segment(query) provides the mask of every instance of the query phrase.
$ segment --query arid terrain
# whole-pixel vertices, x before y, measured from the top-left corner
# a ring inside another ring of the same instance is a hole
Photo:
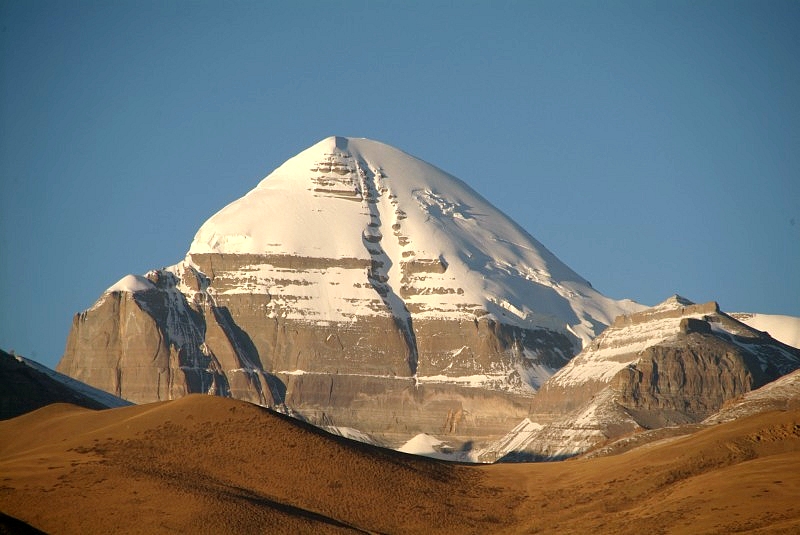
[[[305,533],[340,532],[398,533],[797,533],[800,529],[800,414],[797,410],[770,412],[699,430],[690,435],[645,444],[618,455],[541,464],[455,465],[397,453],[336,437],[254,405],[230,399],[197,395],[174,401],[97,411],[57,403],[0,424],[0,511],[47,533]],[[0,518],[0,533],[20,531],[11,520]]]

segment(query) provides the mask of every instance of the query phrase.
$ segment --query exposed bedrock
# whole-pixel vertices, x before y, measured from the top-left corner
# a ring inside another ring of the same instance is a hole
[[[229,396],[265,405],[282,405],[313,423],[353,427],[396,443],[417,433],[446,434],[455,442],[496,437],[526,413],[536,386],[531,384],[532,370],[556,369],[568,361],[575,342],[563,334],[543,329],[527,329],[500,323],[486,315],[469,320],[419,319],[413,323],[418,360],[416,370],[411,369],[407,336],[389,313],[360,316],[348,322],[325,322],[271,317],[265,312],[271,298],[268,294],[243,293],[213,296],[206,291],[210,279],[195,269],[186,269],[179,278],[168,270],[148,273],[156,288],[134,292],[116,291],[105,293],[93,308],[75,316],[59,371],[136,403],[170,399],[197,392]],[[216,269],[226,260],[217,258]]]
[[[191,303],[175,289],[176,279],[171,273],[158,272],[152,275],[157,288],[137,292],[115,291],[105,293],[92,308],[75,316],[64,355],[57,368],[61,372],[133,402],[142,403],[177,398],[189,393],[204,392],[234,397],[260,404],[272,404],[279,389],[278,381],[265,372],[251,339],[235,322],[226,308],[213,306],[207,302]]]

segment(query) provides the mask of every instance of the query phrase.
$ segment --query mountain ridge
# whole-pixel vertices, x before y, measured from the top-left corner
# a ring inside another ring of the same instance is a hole
[[[738,397],[773,384],[783,384],[784,376],[800,368],[800,350],[784,344],[722,312],[716,302],[697,304],[676,294],[654,307],[617,318],[610,327],[545,383],[531,404],[531,414],[501,439],[477,454],[483,460],[560,459],[580,454],[624,435],[685,424],[700,423]]]
[[[130,403],[106,392],[95,388],[53,370],[37,362],[15,354],[0,350],[0,403],[0,420],[12,418],[55,402],[71,403],[93,409],[105,409],[130,405]]]

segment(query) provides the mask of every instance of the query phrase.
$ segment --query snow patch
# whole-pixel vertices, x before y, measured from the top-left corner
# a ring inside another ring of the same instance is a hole
[[[398,449],[396,450],[401,452],[419,455],[439,454],[438,448],[447,443],[430,435],[424,433],[420,433],[415,436]]]
[[[796,348],[800,348],[800,317],[781,315],[738,313],[733,313],[731,316],[751,327],[758,330],[767,332],[775,339],[783,343]]]
[[[323,429],[332,434],[360,442],[371,444],[376,446],[385,447],[385,444],[366,433],[354,428],[341,426],[324,426]]]
[[[447,442],[430,435],[424,433],[420,433],[415,436],[398,448],[396,448],[397,451],[441,460],[463,462],[478,463],[477,454],[471,450],[461,451],[453,449]]]
[[[105,293],[118,292],[134,292],[151,290],[156,288],[155,284],[145,277],[138,275],[128,274],[106,290]]]

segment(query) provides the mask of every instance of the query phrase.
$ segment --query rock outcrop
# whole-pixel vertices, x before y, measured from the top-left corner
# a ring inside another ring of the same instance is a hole
[[[264,370],[249,338],[234,322],[227,310],[196,298],[191,301],[177,288],[179,280],[175,273],[167,271],[151,271],[146,277],[128,276],[106,292],[92,308],[75,316],[64,356],[58,366],[59,371],[133,402],[138,403],[174,399],[190,393],[201,392],[231,397],[267,406],[282,402],[283,393],[278,380]],[[180,274],[191,284],[198,280],[199,274],[191,268]]]
[[[725,402],[720,410],[707,418],[703,424],[710,425],[730,421],[769,411],[795,411],[800,410],[800,370],[796,370],[758,389],[729,400]]]
[[[531,400],[539,386],[606,327],[615,316],[642,308],[633,302],[609,300],[463,182],[416,158],[374,141],[334,137],[321,142],[283,164],[252,191],[214,215],[199,230],[183,262],[139,276],[129,276],[110,288],[91,309],[76,316],[59,370],[132,401],[143,402],[174,398],[193,392],[206,392],[278,407],[318,425],[348,427],[374,434],[397,446],[418,433],[446,434],[457,443],[496,438],[528,412]]]
[[[533,402],[531,414],[508,436],[482,452],[483,460],[510,459],[554,459],[572,456],[629,433],[702,421],[722,408],[726,403],[800,368],[800,350],[774,340],[768,334],[751,328],[719,310],[717,303],[695,304],[679,296],[674,296],[656,307],[617,318],[612,325],[569,363],[546,382]]]

